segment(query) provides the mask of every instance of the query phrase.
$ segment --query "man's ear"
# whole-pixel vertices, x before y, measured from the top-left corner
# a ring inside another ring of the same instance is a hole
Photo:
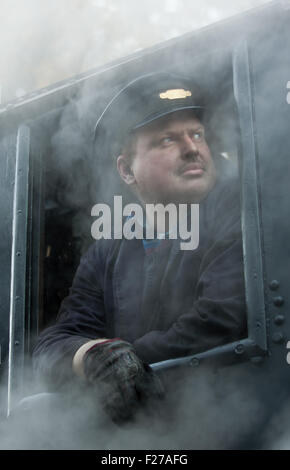
[[[127,157],[123,155],[119,155],[117,159],[117,168],[120,175],[122,179],[125,183],[129,185],[134,184],[136,180],[129,161]]]

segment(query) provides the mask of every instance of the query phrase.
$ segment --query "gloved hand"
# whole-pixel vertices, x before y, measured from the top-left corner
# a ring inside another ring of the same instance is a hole
[[[96,344],[85,353],[84,360],[84,371],[87,379],[91,384],[95,384],[103,407],[112,419],[114,421],[118,423],[129,420],[133,417],[138,409],[146,404],[151,399],[159,399],[163,398],[164,394],[162,383],[149,366],[141,361],[137,356],[132,344],[117,338]]]

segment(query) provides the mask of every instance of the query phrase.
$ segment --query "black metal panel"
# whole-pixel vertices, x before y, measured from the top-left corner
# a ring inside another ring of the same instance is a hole
[[[242,152],[241,157],[241,211],[243,238],[244,268],[248,321],[248,330],[249,338],[253,340],[264,352],[267,348],[266,333],[265,301],[264,294],[262,248],[260,213],[259,203],[256,154],[254,134],[255,132],[252,107],[253,97],[253,90],[251,89],[250,68],[247,43],[243,41],[234,52],[234,90],[237,103],[240,122]]]
[[[290,338],[290,295],[289,284],[290,262],[290,225],[289,221],[290,193],[290,111],[287,84],[290,79],[290,66],[289,51],[290,45],[289,12],[279,22],[274,24],[270,35],[258,36],[251,50],[251,56],[253,83],[255,93],[253,97],[256,127],[256,136],[261,198],[261,207],[264,242],[265,270],[265,288],[268,311],[269,344],[271,351],[272,358],[276,358],[276,364],[282,369],[287,366],[290,375],[290,369],[286,362],[286,340]]]

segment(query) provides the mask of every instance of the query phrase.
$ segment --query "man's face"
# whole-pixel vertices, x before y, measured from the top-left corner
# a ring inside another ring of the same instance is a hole
[[[124,157],[120,156],[118,160],[118,168],[121,175],[126,182],[132,186],[141,202],[145,203],[160,203],[165,205],[169,203],[199,203],[215,185],[216,173],[210,150],[205,139],[205,130],[200,121],[189,112],[177,112],[158,120],[138,131],[133,156],[130,163],[127,161],[130,178],[124,178]]]

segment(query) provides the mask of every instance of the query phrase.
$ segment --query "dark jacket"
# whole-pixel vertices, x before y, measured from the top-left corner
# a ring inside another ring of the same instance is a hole
[[[40,335],[33,354],[34,368],[56,383],[61,383],[72,375],[72,359],[78,348],[90,339],[105,337],[119,337],[134,344],[137,353],[145,362],[150,363],[197,353],[246,336],[246,317],[241,230],[240,225],[239,193],[233,185],[218,184],[200,205],[200,224],[199,247],[192,251],[180,251],[180,240],[165,240],[154,250],[145,251],[142,240],[100,240],[95,242],[83,257],[77,271],[68,297],[63,300],[56,324],[48,328]]]

